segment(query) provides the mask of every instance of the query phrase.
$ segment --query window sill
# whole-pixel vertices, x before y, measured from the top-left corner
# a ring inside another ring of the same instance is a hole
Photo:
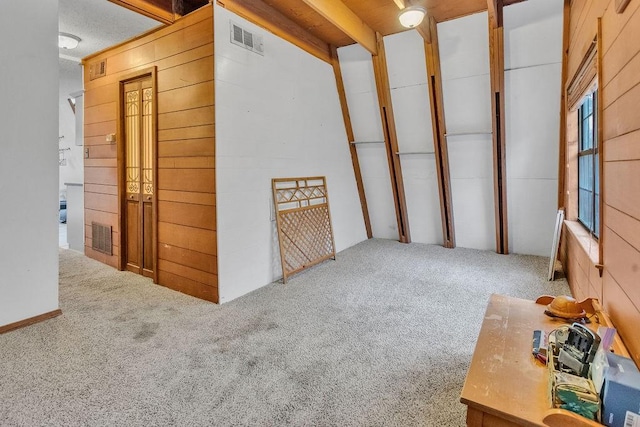
[[[587,255],[594,266],[598,267],[599,263],[599,242],[577,221],[564,220],[564,223],[568,231],[571,233]]]

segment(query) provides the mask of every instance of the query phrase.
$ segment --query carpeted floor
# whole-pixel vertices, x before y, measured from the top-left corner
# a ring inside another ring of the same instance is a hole
[[[503,256],[493,253],[373,239],[338,254],[337,261],[329,261],[291,279],[285,286],[277,282],[220,307],[161,287],[133,273],[120,272],[68,250],[60,251],[60,303],[64,314],[58,318],[0,336],[0,426],[77,425],[102,426],[230,425],[281,426],[464,426],[465,407],[458,400],[489,295],[494,292],[531,299],[541,294],[569,294],[565,279],[546,282],[547,257]]]

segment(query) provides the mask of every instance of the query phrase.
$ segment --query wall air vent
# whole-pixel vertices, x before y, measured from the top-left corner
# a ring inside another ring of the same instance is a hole
[[[102,77],[106,76],[106,59],[103,59],[103,60],[95,62],[89,65],[89,79],[92,80]]]
[[[98,252],[100,252],[108,255],[112,255],[112,227],[110,226],[94,222],[92,222],[92,249]]]
[[[231,21],[230,22],[230,41],[234,44],[245,48],[261,55],[264,55],[263,37],[252,33],[244,29],[238,25]]]

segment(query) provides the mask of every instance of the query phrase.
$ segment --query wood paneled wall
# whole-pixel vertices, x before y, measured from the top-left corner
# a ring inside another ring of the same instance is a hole
[[[154,31],[85,59],[85,149],[89,151],[85,163],[85,218],[86,232],[85,253],[89,256],[117,268],[123,268],[120,253],[120,224],[118,208],[118,144],[107,142],[106,135],[117,132],[117,119],[120,81],[150,67],[157,67],[157,97],[158,181],[156,185],[158,209],[158,283],[170,288],[218,303],[215,180],[213,7],[210,5],[180,19],[171,25]],[[113,226],[113,257],[92,250],[91,221]],[[89,81],[88,65],[106,58],[106,76]]]
[[[602,188],[604,203],[601,219],[603,223],[603,270],[600,296],[597,288],[599,281],[593,279],[595,267],[593,253],[590,257],[579,242],[580,236],[566,227],[563,245],[563,261],[573,292],[580,298],[588,296],[600,297],[637,364],[640,364],[640,336],[635,329],[640,322],[640,116],[637,112],[637,106],[640,102],[640,8],[640,1],[631,2],[622,15],[615,11],[615,0],[574,0],[571,5],[570,38],[568,62],[568,80],[572,78],[597,32],[597,19],[602,17],[602,67],[599,85],[603,101],[602,110],[604,173]]]

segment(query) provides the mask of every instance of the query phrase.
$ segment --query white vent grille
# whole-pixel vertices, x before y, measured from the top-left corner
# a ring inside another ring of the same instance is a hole
[[[230,39],[231,43],[245,48],[261,55],[264,55],[263,37],[252,33],[248,31],[236,24],[230,21]]]

